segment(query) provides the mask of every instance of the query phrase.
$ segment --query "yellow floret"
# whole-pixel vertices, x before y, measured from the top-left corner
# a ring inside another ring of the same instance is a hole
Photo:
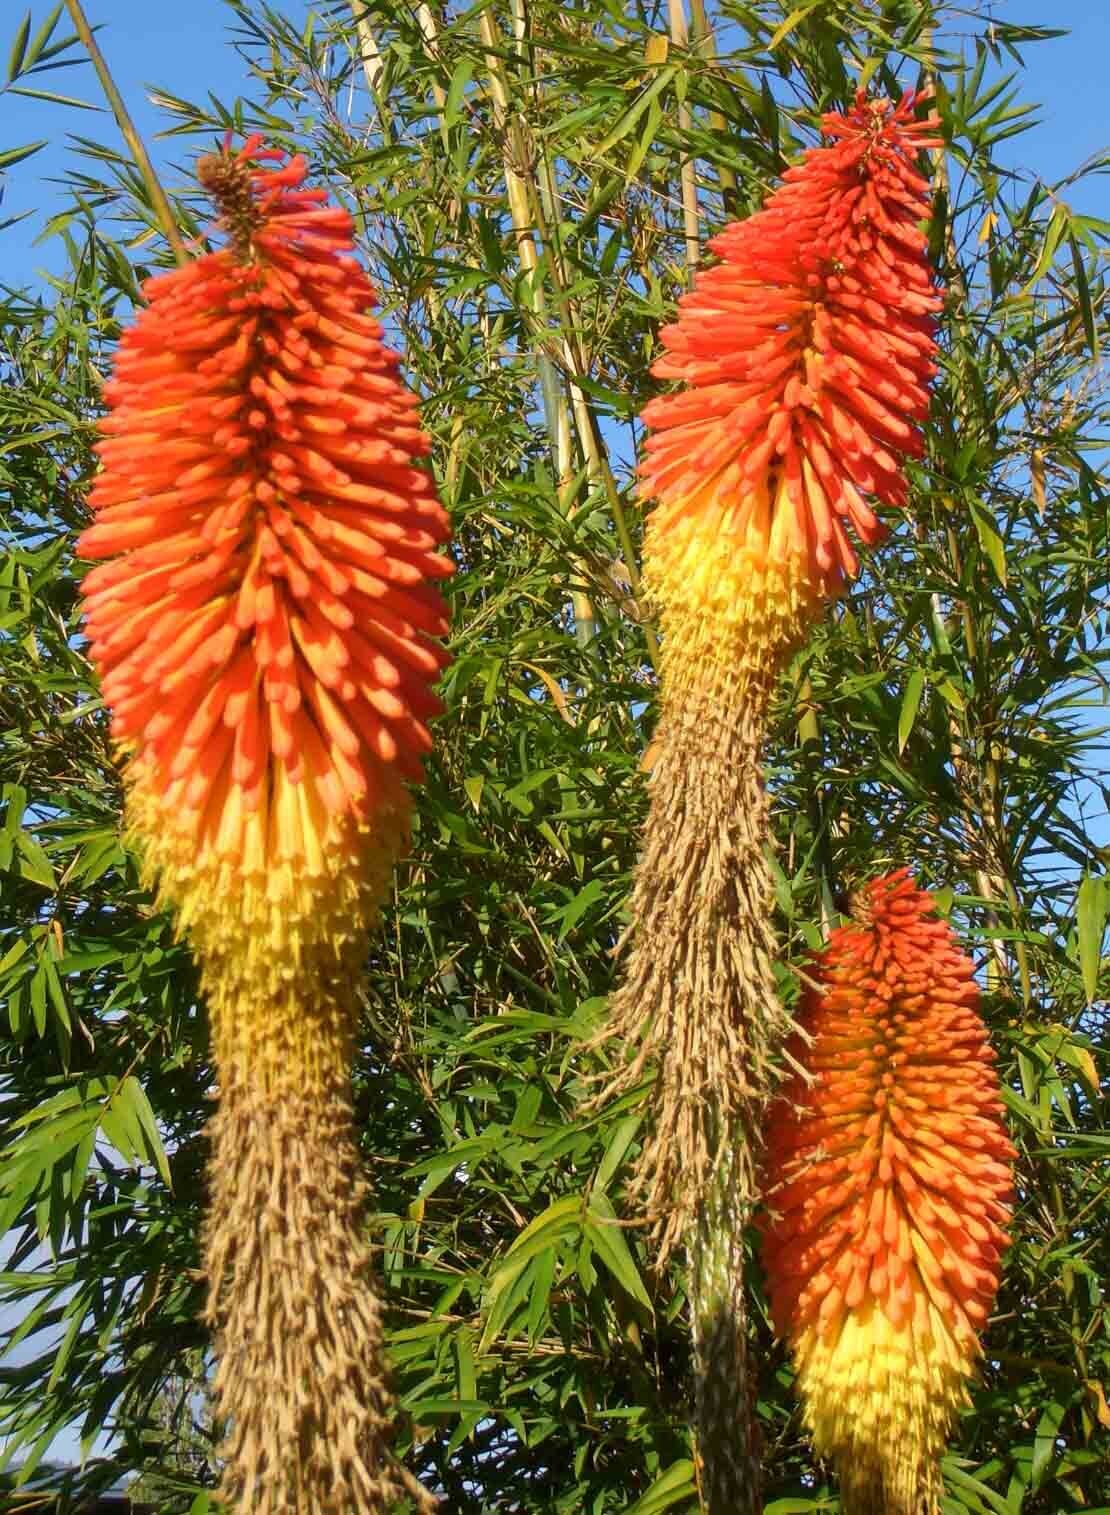
[[[845,1312],[822,1331],[815,1323],[802,1330],[795,1347],[799,1386],[817,1453],[834,1459],[841,1486],[843,1515],[914,1515],[939,1509],[939,1463],[954,1416],[967,1402],[966,1379],[974,1367],[975,1341],[960,1342],[934,1307],[928,1306],[899,1326],[893,1325],[876,1301],[868,1300],[855,1310]]]

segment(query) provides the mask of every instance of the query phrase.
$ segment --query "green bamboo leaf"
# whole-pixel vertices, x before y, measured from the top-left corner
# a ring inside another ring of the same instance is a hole
[[[9,85],[21,72],[30,34],[31,18],[31,11],[28,9],[17,31],[9,57],[7,79]]]
[[[1097,362],[1100,356],[1100,344],[1083,255],[1076,237],[1069,233],[1068,241],[1072,257],[1077,296],[1087,344],[1093,358]]]
[[[1031,1473],[1031,1488],[1035,1491],[1042,1486],[1058,1456],[1057,1440],[1060,1427],[1067,1412],[1068,1404],[1052,1399],[1044,1408],[1039,1418],[1034,1438],[1034,1446]]]
[[[556,1251],[552,1248],[538,1255],[533,1268],[526,1328],[529,1339],[533,1344],[537,1341],[550,1313],[550,1297],[556,1269]]]
[[[984,1509],[998,1515],[1013,1515],[1007,1502],[980,1480],[965,1471],[953,1457],[945,1457],[942,1464],[945,1480],[956,1489],[974,1497],[981,1502]]]
[[[898,754],[901,756],[907,743],[916,719],[927,677],[922,669],[916,668],[911,671],[907,681],[898,721]]]
[[[1088,1005],[1092,1003],[1097,995],[1103,945],[1110,895],[1110,884],[1106,878],[1086,876],[1080,883],[1077,896],[1076,917],[1081,974]]]
[[[767,51],[773,51],[788,38],[791,32],[822,3],[822,0],[808,0],[790,13],[772,35],[767,44]]]
[[[12,94],[56,104],[98,112],[102,112],[103,107],[76,97],[45,90],[41,88],[24,85],[12,85],[8,92]]]
[[[682,1503],[697,1499],[697,1489],[693,1462],[687,1458],[674,1463],[656,1480],[645,1494],[633,1504],[627,1507],[624,1515],[658,1515]]]
[[[992,515],[979,501],[972,499],[969,503],[978,538],[983,549],[991,563],[998,581],[1003,585],[1007,585],[1007,570],[1005,546]]]
[[[17,148],[0,151],[0,171],[12,166],[39,151],[47,145],[47,140],[43,139]]]
[[[0,960],[0,977],[6,973],[20,961],[30,948],[30,944],[27,939],[21,937],[16,940]]]
[[[458,123],[467,85],[472,81],[475,68],[475,59],[464,56],[459,62],[453,72],[444,107],[444,123],[449,128]]]
[[[57,890],[57,882],[53,868],[44,850],[27,832],[21,831],[16,837],[16,846],[22,858],[18,869],[22,877],[51,891]]]
[[[60,17],[64,4],[64,0],[60,1],[47,16],[28,47],[23,62],[23,69],[28,72],[34,67],[47,45]]]
[[[129,1117],[138,1127],[137,1149],[148,1161],[153,1161],[167,1186],[172,1187],[171,1175],[165,1150],[154,1113],[146,1093],[139,1081],[132,1075],[123,1080],[116,1098],[124,1102]]]
[[[966,700],[964,694],[952,679],[945,678],[938,682],[936,688],[943,698],[953,709],[962,714],[966,709]]]
[[[478,1346],[479,1355],[485,1354],[499,1335],[503,1332],[518,1309],[522,1307],[531,1290],[533,1257],[526,1256],[507,1260],[497,1270],[491,1282],[486,1299],[486,1319]]]
[[[30,1001],[32,1013],[32,1019],[36,1034],[41,1038],[45,1035],[46,1027],[47,989],[45,961],[40,959],[30,980]]]
[[[617,1122],[607,1143],[605,1151],[595,1176],[595,1187],[603,1193],[607,1191],[610,1183],[642,1123],[644,1118],[641,1114],[627,1115]]]
[[[608,1269],[627,1292],[648,1309],[652,1309],[652,1304],[611,1203],[603,1193],[596,1190],[590,1195],[589,1212],[583,1228],[597,1253]]]
[[[431,1195],[447,1177],[463,1165],[473,1163],[489,1154],[492,1144],[490,1138],[482,1137],[462,1142],[444,1153],[440,1153],[412,1166],[409,1171],[411,1176],[426,1174],[424,1183],[420,1187],[419,1196],[425,1198]]]
[[[1069,233],[1071,216],[1070,208],[1062,203],[1058,203],[1052,213],[1047,225],[1040,253],[1032,272],[1022,290],[1022,294],[1029,293],[1051,265],[1062,240]]]
[[[577,1194],[563,1197],[555,1201],[525,1227],[514,1240],[508,1250],[507,1256],[513,1256],[531,1247],[539,1240],[549,1243],[561,1235],[570,1233],[579,1228],[583,1219],[583,1197]]]
[[[602,158],[633,129],[649,107],[672,82],[677,71],[676,65],[669,64],[660,68],[652,81],[637,97],[629,109],[621,117],[616,125],[593,151],[594,158]]]

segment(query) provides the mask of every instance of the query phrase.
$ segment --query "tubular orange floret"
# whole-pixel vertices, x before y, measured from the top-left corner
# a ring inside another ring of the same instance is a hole
[[[670,592],[681,597],[682,569],[671,565],[662,537],[701,522],[708,537],[724,532],[758,572],[778,564],[810,602],[833,592],[858,570],[847,527],[868,543],[881,531],[865,495],[888,505],[904,505],[907,490],[900,459],[920,453],[919,425],[928,410],[928,383],[934,372],[934,320],[941,301],[927,264],[927,241],[919,223],[929,215],[928,185],[912,165],[916,154],[936,144],[937,116],[913,120],[919,97],[908,92],[899,103],[867,100],[861,92],[851,113],[825,115],[821,130],[835,142],[809,151],[759,213],[729,225],[709,245],[721,262],[697,275],[693,289],[680,301],[677,321],[661,331],[666,352],[652,371],[689,387],[646,405],[642,417],[652,430],[641,471],[643,493],[658,502],[649,527],[661,555],[657,589],[664,607]]]
[[[313,883],[301,822],[323,825],[345,854],[396,851],[407,803],[398,777],[419,779],[427,742],[421,718],[437,708],[426,689],[448,659],[434,639],[447,631],[446,607],[434,586],[454,565],[436,552],[449,533],[430,475],[416,463],[430,448],[378,323],[365,314],[376,297],[353,256],[350,216],[304,185],[304,159],[265,167],[284,156],[252,137],[241,148],[200,159],[197,175],[218,203],[231,246],[145,283],[148,305],[120,342],[91,500],[96,518],[78,543],[85,557],[110,560],[88,573],[83,588],[90,651],[112,710],[112,734],[129,754],[130,815],[168,900],[188,908],[200,946],[247,952],[240,907],[278,856],[302,865],[306,883],[292,909],[311,917],[327,897],[340,908],[344,890]],[[238,899],[192,897],[245,872]],[[281,799],[285,784],[311,791],[294,807]],[[286,899],[269,923],[279,932],[291,906]],[[259,911],[246,907],[250,930],[260,925]]]
[[[791,1346],[815,1448],[836,1462],[847,1515],[913,1515],[938,1508],[940,1456],[979,1355],[977,1333],[986,1323],[999,1282],[1014,1153],[1003,1126],[1000,1087],[978,1004],[973,965],[943,921],[931,918],[935,903],[903,870],[869,884],[854,901],[855,922],[835,930],[814,966],[792,1053],[809,1076],[796,1078],[773,1105],[768,1127],[763,1254],[775,1327]]]

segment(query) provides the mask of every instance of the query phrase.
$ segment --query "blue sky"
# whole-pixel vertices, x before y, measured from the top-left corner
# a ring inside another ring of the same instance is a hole
[[[156,133],[171,123],[148,101],[147,87],[153,85],[187,98],[202,99],[209,90],[226,103],[251,89],[246,67],[231,45],[229,31],[234,18],[224,0],[188,0],[182,5],[163,0],[85,0],[90,20],[101,28],[98,39],[140,129],[171,187],[182,181],[180,169],[197,149],[194,138],[156,142]],[[1110,143],[1110,115],[1105,106],[1105,69],[1110,50],[1110,3],[1100,0],[997,0],[992,11],[999,19],[1071,28],[1069,38],[1028,47],[1024,99],[1043,102],[1040,125],[1004,146],[1003,158],[1013,170],[1035,173],[1048,180],[1059,179]],[[51,181],[79,162],[66,135],[74,132],[116,148],[122,147],[112,117],[102,110],[81,110],[0,93],[0,151],[34,140],[49,139],[49,146],[0,177],[4,193],[0,220],[29,211],[26,219],[0,232],[0,280],[16,285],[33,279],[37,271],[58,265],[56,248],[33,245],[46,217],[61,206],[63,196]],[[50,73],[34,83],[100,105],[99,87],[88,64]],[[1110,177],[1103,175],[1067,197],[1080,212],[1110,217]],[[0,33],[0,62],[2,66],[25,7],[19,0],[3,0]],[[76,1458],[76,1437],[58,1441],[51,1455],[60,1461]],[[48,0],[33,0],[33,26],[41,22],[52,7]],[[293,18],[305,13],[305,0],[286,0],[284,10]]]
[[[180,182],[172,164],[184,165],[196,150],[195,138],[157,142],[154,135],[170,123],[148,100],[147,87],[154,85],[190,99],[203,99],[208,90],[227,103],[251,89],[246,67],[231,45],[233,14],[224,0],[189,0],[180,6],[164,0],[85,0],[87,12],[124,96],[168,183]],[[1071,28],[1068,38],[1027,47],[1027,99],[1044,102],[1041,125],[1004,145],[1003,156],[1011,167],[1057,180],[1110,142],[1110,115],[1105,106],[1105,61],[1110,52],[1110,5],[1101,0],[982,0],[983,8],[999,19]],[[66,135],[74,132],[118,149],[121,144],[111,115],[0,94],[0,149],[46,138],[50,145],[7,172],[0,219],[30,211],[28,219],[0,233],[0,277],[13,284],[32,278],[36,270],[56,266],[57,252],[48,245],[32,246],[47,214],[61,204],[60,191],[50,182],[79,161]],[[101,105],[98,85],[88,64],[44,75],[33,83]],[[1110,218],[1110,177],[1094,179],[1069,197],[1076,209]],[[6,23],[0,33],[0,63],[4,60],[25,6],[21,0],[5,0],[0,9]],[[305,13],[307,0],[287,0],[283,8],[293,20]],[[51,10],[50,0],[32,0],[34,26]]]

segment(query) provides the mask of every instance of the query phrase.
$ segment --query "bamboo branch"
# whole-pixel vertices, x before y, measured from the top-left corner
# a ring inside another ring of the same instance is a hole
[[[529,187],[515,160],[524,159],[518,120],[513,116],[507,82],[497,54],[498,39],[489,10],[481,14],[479,24],[489,75],[494,118],[503,140],[502,160],[511,219],[520,263],[528,277],[528,294],[541,343],[547,339],[547,304],[543,282],[538,276],[539,264],[531,204],[538,203],[538,195],[529,195]],[[560,491],[564,498],[573,473],[569,455],[571,429],[564,396],[557,392],[549,357],[542,350],[537,353],[548,431],[551,436]],[[591,643],[596,635],[597,615],[591,598],[581,590],[570,591],[577,636],[581,643]],[[574,364],[565,331],[558,338],[567,360]],[[572,399],[580,391],[571,384]]]
[[[685,256],[688,269],[692,270],[698,265],[700,254],[700,221],[697,200],[696,164],[687,151],[693,123],[692,113],[688,105],[684,102],[679,104],[677,113],[680,132],[685,147],[680,169],[681,196],[683,209]],[[667,0],[671,43],[685,51],[688,47],[688,30],[683,0]]]
[[[75,29],[93,64],[118,126],[129,148],[146,186],[164,235],[180,266],[188,265],[190,258],[178,229],[174,214],[141,138],[135,126],[92,32],[79,0],[64,0]]]

